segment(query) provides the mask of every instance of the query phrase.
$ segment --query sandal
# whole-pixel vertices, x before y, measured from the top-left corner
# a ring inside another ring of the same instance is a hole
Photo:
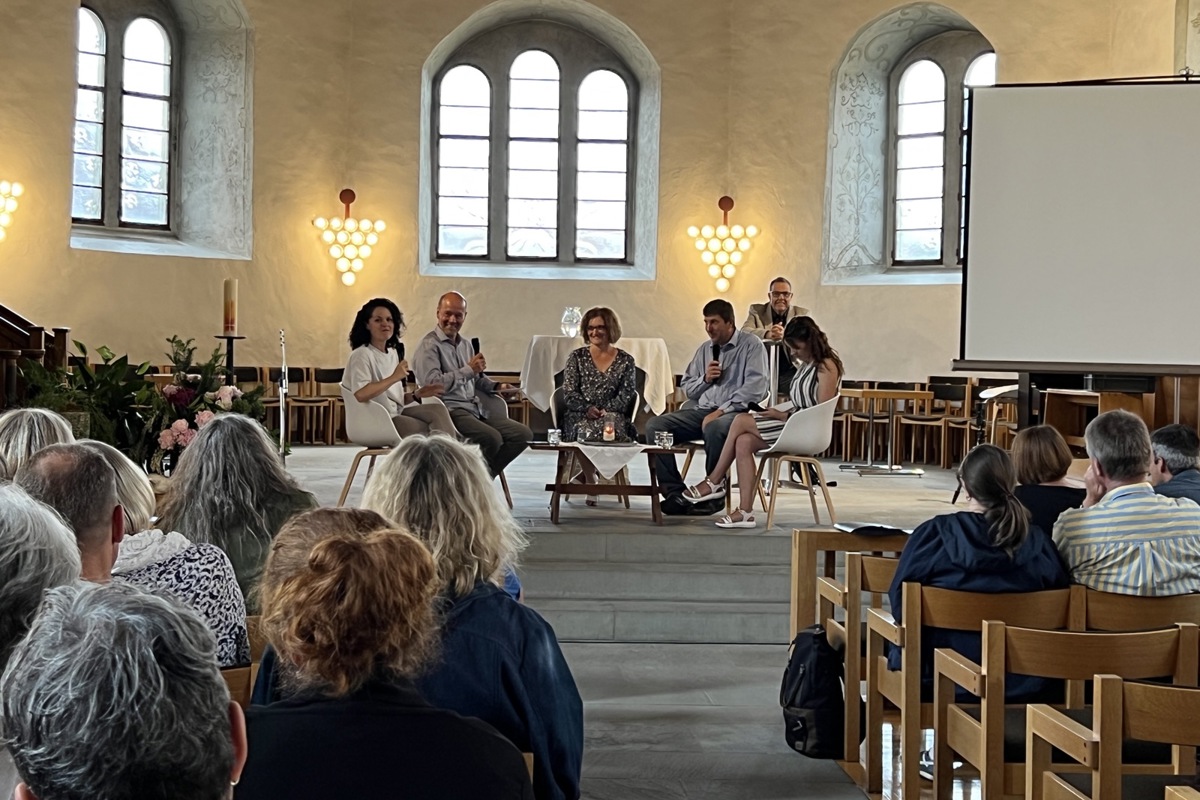
[[[727,493],[725,482],[721,480],[720,484],[715,484],[706,477],[700,483],[688,488],[683,492],[682,497],[685,501],[692,504],[714,500],[723,499]],[[706,484],[711,490],[707,493],[701,493],[700,487]]]
[[[585,500],[586,506],[591,507],[598,507],[598,495],[588,495]]]
[[[725,529],[738,528],[756,528],[757,524],[753,512],[740,509],[736,509],[732,514],[724,516],[723,518],[715,523],[717,527]]]

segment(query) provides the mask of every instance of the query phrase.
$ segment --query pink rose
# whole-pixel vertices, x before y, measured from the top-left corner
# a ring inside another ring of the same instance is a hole
[[[175,445],[175,433],[169,428],[160,432],[158,439],[159,447],[164,450],[171,450]]]
[[[169,384],[162,387],[162,393],[165,397],[169,398],[173,395],[178,391],[179,387],[174,384]]]
[[[180,447],[187,447],[193,441],[197,434],[197,430],[189,428],[178,436]]]
[[[186,419],[178,419],[172,423],[171,428],[178,436],[190,428]]]
[[[209,410],[204,410],[197,413],[196,420],[197,428],[202,428],[216,416],[215,413]]]

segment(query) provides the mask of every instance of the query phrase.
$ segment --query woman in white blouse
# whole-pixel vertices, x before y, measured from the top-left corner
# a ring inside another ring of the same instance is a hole
[[[456,430],[444,405],[439,401],[421,403],[424,398],[435,398],[444,392],[442,385],[426,385],[406,394],[403,388],[410,368],[402,356],[402,346],[399,339],[405,328],[402,314],[396,304],[385,298],[374,298],[362,306],[356,316],[349,335],[352,352],[346,367],[343,380],[359,402],[378,401],[390,411],[396,429],[402,437],[436,431],[456,436]]]

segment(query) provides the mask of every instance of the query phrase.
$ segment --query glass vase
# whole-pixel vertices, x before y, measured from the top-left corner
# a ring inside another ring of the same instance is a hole
[[[574,338],[578,336],[580,326],[582,319],[581,307],[573,306],[566,306],[561,321],[561,329],[562,335]]]

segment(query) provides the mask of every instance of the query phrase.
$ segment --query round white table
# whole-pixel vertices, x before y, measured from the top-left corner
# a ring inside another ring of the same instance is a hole
[[[570,352],[584,345],[579,337],[537,335],[531,340],[521,374],[522,390],[531,403],[543,411],[549,410],[554,389],[554,375],[563,369]],[[665,341],[660,338],[644,338],[622,337],[615,346],[630,353],[638,367],[647,373],[644,400],[655,414],[665,413],[667,399],[674,390],[674,378]]]

